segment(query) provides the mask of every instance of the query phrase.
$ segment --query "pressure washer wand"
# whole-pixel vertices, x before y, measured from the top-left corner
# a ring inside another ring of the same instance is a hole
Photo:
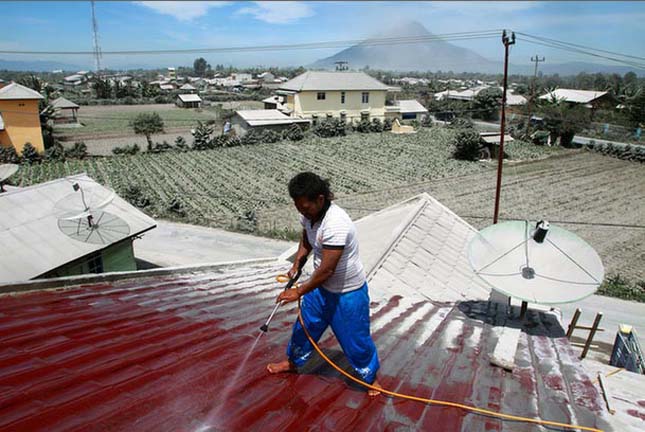
[[[268,331],[268,327],[274,315],[277,311],[279,307],[283,305],[283,300],[282,302],[277,303],[274,308],[264,325],[263,324],[260,328],[261,331],[266,333]],[[303,268],[300,268],[294,277],[289,280],[286,285],[284,289],[285,291],[291,288],[300,276]]]

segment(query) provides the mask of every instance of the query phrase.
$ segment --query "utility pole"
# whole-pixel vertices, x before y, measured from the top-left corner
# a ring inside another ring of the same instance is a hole
[[[538,67],[538,62],[544,62],[545,58],[544,56],[540,59],[537,53],[535,57],[531,57],[531,61],[535,63],[534,75],[531,87],[531,96],[527,104],[527,125],[526,134],[529,135],[530,131],[531,109],[531,102],[535,97],[536,84]]]
[[[502,39],[505,49],[504,71],[503,86],[502,108],[501,115],[500,144],[499,148],[498,161],[497,179],[495,200],[494,217],[493,223],[496,224],[498,220],[500,195],[501,188],[502,172],[504,149],[505,119],[505,112],[507,89],[508,66],[509,46],[515,44],[515,34],[512,32],[510,37],[508,37],[505,29],[502,34]]]
[[[101,68],[101,64],[100,62],[101,56],[101,52],[98,39],[98,28],[95,11],[95,3],[93,0],[91,1],[92,17],[93,39],[94,57],[97,76],[99,76]]]

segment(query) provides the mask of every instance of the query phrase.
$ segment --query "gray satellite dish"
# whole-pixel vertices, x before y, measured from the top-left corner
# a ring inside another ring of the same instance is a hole
[[[58,218],[58,228],[66,235],[73,239],[87,243],[100,244],[109,244],[122,239],[130,233],[130,226],[121,218],[104,210],[116,197],[116,193],[94,182],[78,181],[71,184],[73,192],[59,200],[54,206],[54,211]]]
[[[478,275],[495,290],[526,302],[546,304],[555,304],[573,302],[593,294],[598,288],[604,278],[604,269],[600,258],[594,249],[575,234],[541,220],[537,225],[528,221],[512,221],[492,225],[483,229],[470,241],[468,255],[471,266]]]
[[[3,187],[6,180],[17,172],[19,168],[19,166],[15,164],[0,164],[0,192],[4,191]]]

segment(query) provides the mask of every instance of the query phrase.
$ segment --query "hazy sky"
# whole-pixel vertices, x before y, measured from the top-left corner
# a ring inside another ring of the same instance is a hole
[[[202,2],[196,1],[172,2],[122,2],[100,1],[96,4],[101,49],[106,50],[147,50],[279,44],[355,39],[377,35],[395,21],[417,20],[434,34],[507,28],[531,34],[628,54],[645,57],[645,2],[363,2]],[[0,2],[3,23],[0,50],[92,50],[91,2],[24,2]],[[333,54],[342,48],[270,52],[202,55],[213,65],[219,63],[247,66],[260,65],[294,65],[305,64]],[[511,61],[517,64],[528,63],[531,55],[546,55],[552,63],[575,61],[614,63],[518,41],[512,50]],[[123,56],[103,56],[104,66],[116,68],[131,65],[191,65],[196,54],[185,55]],[[503,47],[499,39],[453,42],[474,50],[491,60],[502,60]],[[0,53],[0,58],[7,60],[53,60],[85,66],[93,64],[89,56],[31,56]]]

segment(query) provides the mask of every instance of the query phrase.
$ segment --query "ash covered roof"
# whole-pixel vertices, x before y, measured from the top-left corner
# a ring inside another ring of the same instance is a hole
[[[266,362],[282,358],[295,316],[295,304],[283,307],[253,351],[249,352],[280,288],[273,276],[288,269],[289,262],[280,260],[202,268],[157,270],[146,273],[102,276],[92,281],[77,279],[75,287],[3,296],[0,302],[0,336],[3,341],[0,368],[0,430],[253,430],[274,431],[311,429],[346,430],[539,431],[536,426],[470,414],[461,410],[381,397],[370,398],[315,355],[299,374],[267,375]],[[377,247],[363,257],[370,283],[372,333],[382,362],[378,380],[386,388],[423,397],[452,401],[517,415],[608,428],[602,399],[572,350],[554,313],[529,309],[525,322],[518,320],[518,309],[485,300],[489,292],[463,264],[465,247],[476,230],[426,194],[357,221],[362,251]],[[513,372],[491,365],[489,352],[495,347],[503,328],[520,328]],[[330,332],[321,341],[321,348],[344,368],[348,364]],[[43,282],[52,287],[75,283],[69,280]]]

